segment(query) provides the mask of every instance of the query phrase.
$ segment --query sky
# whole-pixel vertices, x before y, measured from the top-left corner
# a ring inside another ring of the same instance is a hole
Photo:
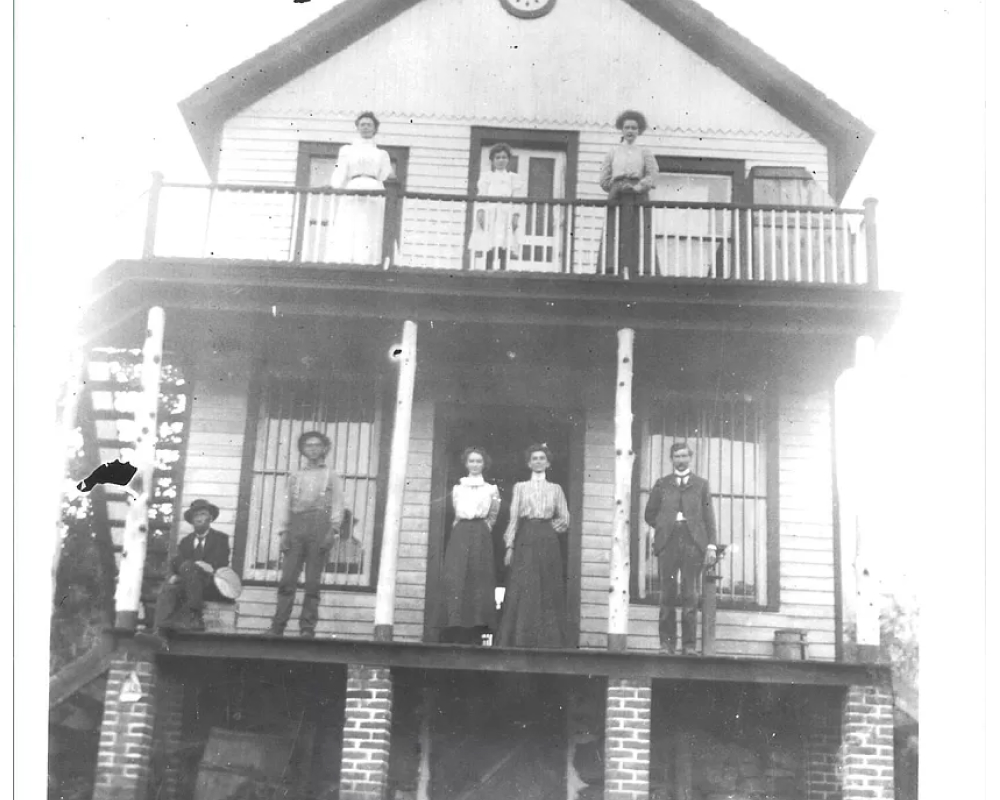
[[[875,516],[883,577],[895,591],[911,594],[924,587],[923,630],[954,636],[955,625],[969,624],[936,592],[962,576],[963,597],[977,604],[982,560],[984,297],[984,60],[983,2],[913,0],[704,0],[701,4],[875,129],[876,137],[844,203],[857,208],[866,196],[878,197],[879,249],[882,286],[904,292],[902,311],[894,328],[878,346],[868,455],[879,462],[880,498]],[[90,300],[89,279],[139,240],[150,173],[157,169],[176,182],[208,179],[175,104],[227,69],[311,21],[336,2],[276,0],[178,0],[150,4],[132,0],[21,2],[15,6],[15,313],[18,377],[16,438],[32,430],[33,439],[14,439],[34,475],[54,473],[46,454],[56,443],[51,402],[67,369],[41,370],[41,363],[66,364],[75,318]],[[972,557],[967,564],[943,571],[933,554],[956,532]],[[972,627],[962,650],[978,652],[978,630]],[[944,487],[942,479],[961,474],[961,490]],[[924,668],[934,671],[934,652],[924,651]],[[56,506],[42,490],[42,508]]]

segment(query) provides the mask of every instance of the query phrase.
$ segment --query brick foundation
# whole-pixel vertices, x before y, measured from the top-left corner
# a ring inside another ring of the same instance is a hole
[[[873,686],[851,686],[848,691],[844,706],[841,751],[841,771],[843,790],[843,800],[891,800],[894,796],[894,737],[893,699],[890,689]]]
[[[147,785],[150,775],[156,705],[157,683],[156,667],[151,660],[130,660],[122,656],[112,663],[108,674],[100,736],[93,800],[145,800]],[[123,701],[120,696],[123,686],[134,671],[141,685],[141,697],[135,701]]]
[[[382,800],[385,790],[389,760],[392,705],[392,678],[389,668],[348,665],[340,783],[340,800]]]
[[[840,765],[841,727],[842,703],[833,699],[825,699],[815,702],[806,719],[807,729],[804,739],[805,780],[806,800],[842,800]]]
[[[647,679],[632,680],[609,678],[607,688],[605,742],[605,800],[647,800],[650,793],[649,775],[650,769],[650,738],[652,695],[651,681]]]

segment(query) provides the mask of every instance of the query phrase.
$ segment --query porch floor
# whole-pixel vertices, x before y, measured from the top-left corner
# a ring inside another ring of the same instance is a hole
[[[256,634],[180,633],[171,638],[169,648],[156,654],[161,658],[243,659],[307,663],[348,664],[405,668],[599,676],[695,681],[839,686],[883,684],[889,680],[889,669],[886,665],[821,661],[788,661],[774,659],[664,655],[658,653],[581,650],[535,650],[443,644],[327,639],[272,638]],[[149,653],[144,644],[135,640],[130,631],[115,631],[118,648],[134,654]]]

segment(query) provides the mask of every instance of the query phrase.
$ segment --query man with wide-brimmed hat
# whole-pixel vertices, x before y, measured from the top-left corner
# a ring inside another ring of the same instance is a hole
[[[298,439],[298,449],[305,462],[302,468],[289,474],[285,503],[285,521],[280,530],[283,558],[275,612],[269,632],[271,636],[282,636],[293,609],[299,574],[305,572],[305,589],[299,623],[299,635],[308,638],[314,637],[319,615],[320,583],[329,552],[340,535],[345,509],[342,479],[326,461],[331,445],[329,437],[321,431],[306,431]]]
[[[213,580],[214,571],[229,566],[230,554],[229,537],[225,534],[210,527],[219,514],[219,508],[205,499],[196,499],[184,513],[184,520],[195,529],[180,541],[177,554],[170,564],[171,574],[162,586],[158,597],[155,618],[155,633],[161,637],[171,630],[204,630],[202,611],[205,599],[224,600]]]

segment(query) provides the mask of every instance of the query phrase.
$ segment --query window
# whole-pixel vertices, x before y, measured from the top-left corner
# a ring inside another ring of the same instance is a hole
[[[658,274],[691,277],[705,277],[719,274],[732,234],[728,209],[694,208],[659,208],[654,211],[652,224]],[[744,167],[743,161],[691,158],[661,157],[657,159],[660,172],[650,196],[651,201],[699,204],[730,204],[742,194]]]
[[[299,201],[296,261],[322,262],[327,261],[325,229],[333,218],[335,196],[330,194],[303,195]],[[341,143],[300,142],[296,181],[297,187],[320,188],[329,186],[337,161]],[[389,154],[392,172],[385,184],[396,183],[401,191],[405,189],[408,148],[379,146]],[[386,207],[386,222],[392,218],[398,223],[402,208],[397,203]],[[384,248],[383,252],[387,254],[393,252]]]
[[[380,487],[381,449],[384,427],[383,382],[376,377],[339,374],[318,379],[269,376],[261,390],[249,491],[249,506],[243,574],[245,580],[276,582],[280,575],[280,542],[278,534],[285,512],[285,493],[288,475],[304,463],[297,450],[297,438],[307,430],[321,430],[332,440],[327,462],[343,478],[346,512],[340,538],[330,553],[323,577],[324,585],[361,588],[374,586],[375,576],[374,565],[380,533]]]
[[[659,396],[641,424],[638,476],[638,524],[632,526],[638,537],[632,548],[638,565],[633,595],[640,602],[659,602],[658,562],[652,551],[650,531],[642,518],[651,488],[660,477],[671,473],[670,446],[676,441],[687,441],[693,448],[692,471],[709,481],[717,524],[719,542],[729,545],[724,562],[718,600],[738,605],[766,605],[768,598],[768,449],[766,415],[762,395],[738,393],[716,395],[671,393]]]

